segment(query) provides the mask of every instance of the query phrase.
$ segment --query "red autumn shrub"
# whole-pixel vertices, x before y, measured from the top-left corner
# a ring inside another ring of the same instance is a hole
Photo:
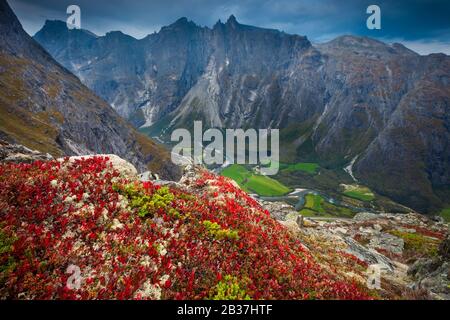
[[[110,165],[107,158],[96,157],[72,162],[66,161],[36,162],[32,164],[0,164],[0,297],[14,299],[203,299],[213,297],[215,288],[225,276],[239,282],[239,286],[251,299],[369,299],[368,293],[355,283],[349,283],[326,271],[316,262],[309,252],[250,197],[225,178],[216,176],[205,171],[200,178],[191,182],[196,191],[191,193],[171,188],[162,188],[151,183],[124,180]],[[78,267],[81,273],[80,287],[73,287],[73,274],[65,272],[70,265]]]

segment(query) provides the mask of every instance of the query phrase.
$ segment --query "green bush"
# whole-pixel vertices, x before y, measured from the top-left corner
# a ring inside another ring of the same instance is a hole
[[[0,263],[1,261],[0,268],[0,284],[3,285],[5,279],[7,278],[8,274],[16,268],[16,263],[14,257],[9,254],[12,252],[12,247],[14,243],[17,239],[13,237],[9,237],[0,231]]]
[[[209,299],[214,300],[251,300],[250,296],[246,293],[245,289],[240,286],[242,286],[237,278],[229,275],[228,275],[215,286],[211,292]]]
[[[207,220],[203,221],[203,225],[211,236],[217,240],[229,239],[230,240],[235,240],[239,239],[238,231],[234,230],[226,229],[222,229],[220,225],[214,222],[213,222]]]
[[[180,216],[179,212],[171,206],[175,198],[174,194],[170,192],[169,187],[162,187],[156,190],[153,194],[149,195],[140,190],[133,184],[125,185],[122,190],[119,187],[119,192],[128,198],[130,202],[130,207],[138,210],[138,215],[141,217],[152,216],[156,213],[161,209],[165,211],[168,214],[177,218],[181,217]]]

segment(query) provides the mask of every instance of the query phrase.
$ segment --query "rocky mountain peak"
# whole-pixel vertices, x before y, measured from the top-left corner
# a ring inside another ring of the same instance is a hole
[[[131,41],[136,40],[135,38],[126,34],[125,34],[121,31],[112,31],[105,34],[105,39],[110,40],[117,41],[121,42],[120,41],[128,42]]]
[[[228,19],[226,23],[228,25],[235,26],[239,24],[237,21],[236,17],[232,14]]]
[[[48,32],[54,32],[58,33],[59,32],[64,32],[68,30],[67,25],[66,23],[60,20],[46,20],[42,29],[47,31]]]
[[[67,26],[66,22],[59,20],[46,20],[41,30],[37,32],[35,36],[38,36],[38,34],[57,35],[68,35],[69,33],[76,34],[83,34],[87,35],[91,37],[97,37],[97,35],[92,32],[85,29],[68,29]]]
[[[189,24],[189,20],[185,17],[182,17],[177,20],[176,21],[174,24],[175,25],[184,25]]]
[[[387,46],[386,44],[378,40],[367,37],[361,36],[345,35],[337,38],[329,42],[328,44],[335,46],[337,46],[349,48],[368,48],[372,49],[375,47],[383,47]]]
[[[325,53],[337,54],[348,58],[351,56],[360,55],[369,58],[375,58],[379,59],[382,55],[386,59],[392,56],[408,56],[412,59],[419,56],[419,55],[400,44],[388,44],[375,39],[363,36],[344,35],[326,43],[316,45],[318,49]]]
[[[181,17],[173,23],[166,27],[162,27],[161,30],[162,31],[184,30],[191,30],[199,28],[199,26],[195,23],[193,21],[189,20],[185,17]]]
[[[20,24],[15,15],[11,9],[8,5],[6,1],[2,0],[1,2],[0,0],[0,26],[3,27],[7,26],[11,27],[15,27],[20,26]]]

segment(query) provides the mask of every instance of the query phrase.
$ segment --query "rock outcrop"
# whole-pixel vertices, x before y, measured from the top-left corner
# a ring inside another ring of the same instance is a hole
[[[292,233],[298,237],[306,248],[320,257],[333,258],[330,248],[336,248],[351,255],[364,262],[368,266],[376,266],[381,273],[381,287],[379,292],[383,297],[401,299],[450,299],[449,292],[450,279],[449,244],[449,225],[441,221],[435,221],[427,217],[416,214],[397,215],[391,214],[358,213],[353,220],[343,220],[339,219],[327,220],[303,218],[300,225],[295,222],[295,213],[295,209],[285,204],[271,203],[260,202],[271,214],[276,219]],[[367,276],[359,281],[367,280]]]
[[[41,161],[51,160],[54,158],[49,154],[44,154],[38,151],[30,149],[21,145],[15,144],[10,144],[6,141],[0,140],[0,162],[28,163],[40,160]]]
[[[415,262],[407,273],[415,279],[414,287],[427,289],[434,298],[441,299],[450,300],[450,236],[448,236],[441,244],[437,255],[431,259],[422,258]]]

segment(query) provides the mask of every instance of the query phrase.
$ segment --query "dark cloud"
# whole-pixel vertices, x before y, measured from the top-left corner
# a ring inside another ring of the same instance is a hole
[[[82,14],[82,27],[99,34],[118,29],[140,39],[149,33],[159,30],[161,26],[169,24],[183,15],[201,25],[212,26],[218,19],[225,20],[233,13],[241,23],[279,29],[289,33],[295,33],[308,36],[312,41],[325,41],[344,34],[366,35],[388,41],[401,41],[416,45],[422,52],[437,50],[450,52],[450,0],[444,0],[295,0],[150,0],[146,1],[136,0],[121,1],[117,0],[67,0],[47,0],[43,1],[27,0],[8,0],[27,31],[32,34],[39,30],[46,19],[66,19],[65,11],[68,5],[75,4],[80,6]],[[372,4],[380,5],[382,12],[382,30],[367,30],[366,25],[366,8]]]

